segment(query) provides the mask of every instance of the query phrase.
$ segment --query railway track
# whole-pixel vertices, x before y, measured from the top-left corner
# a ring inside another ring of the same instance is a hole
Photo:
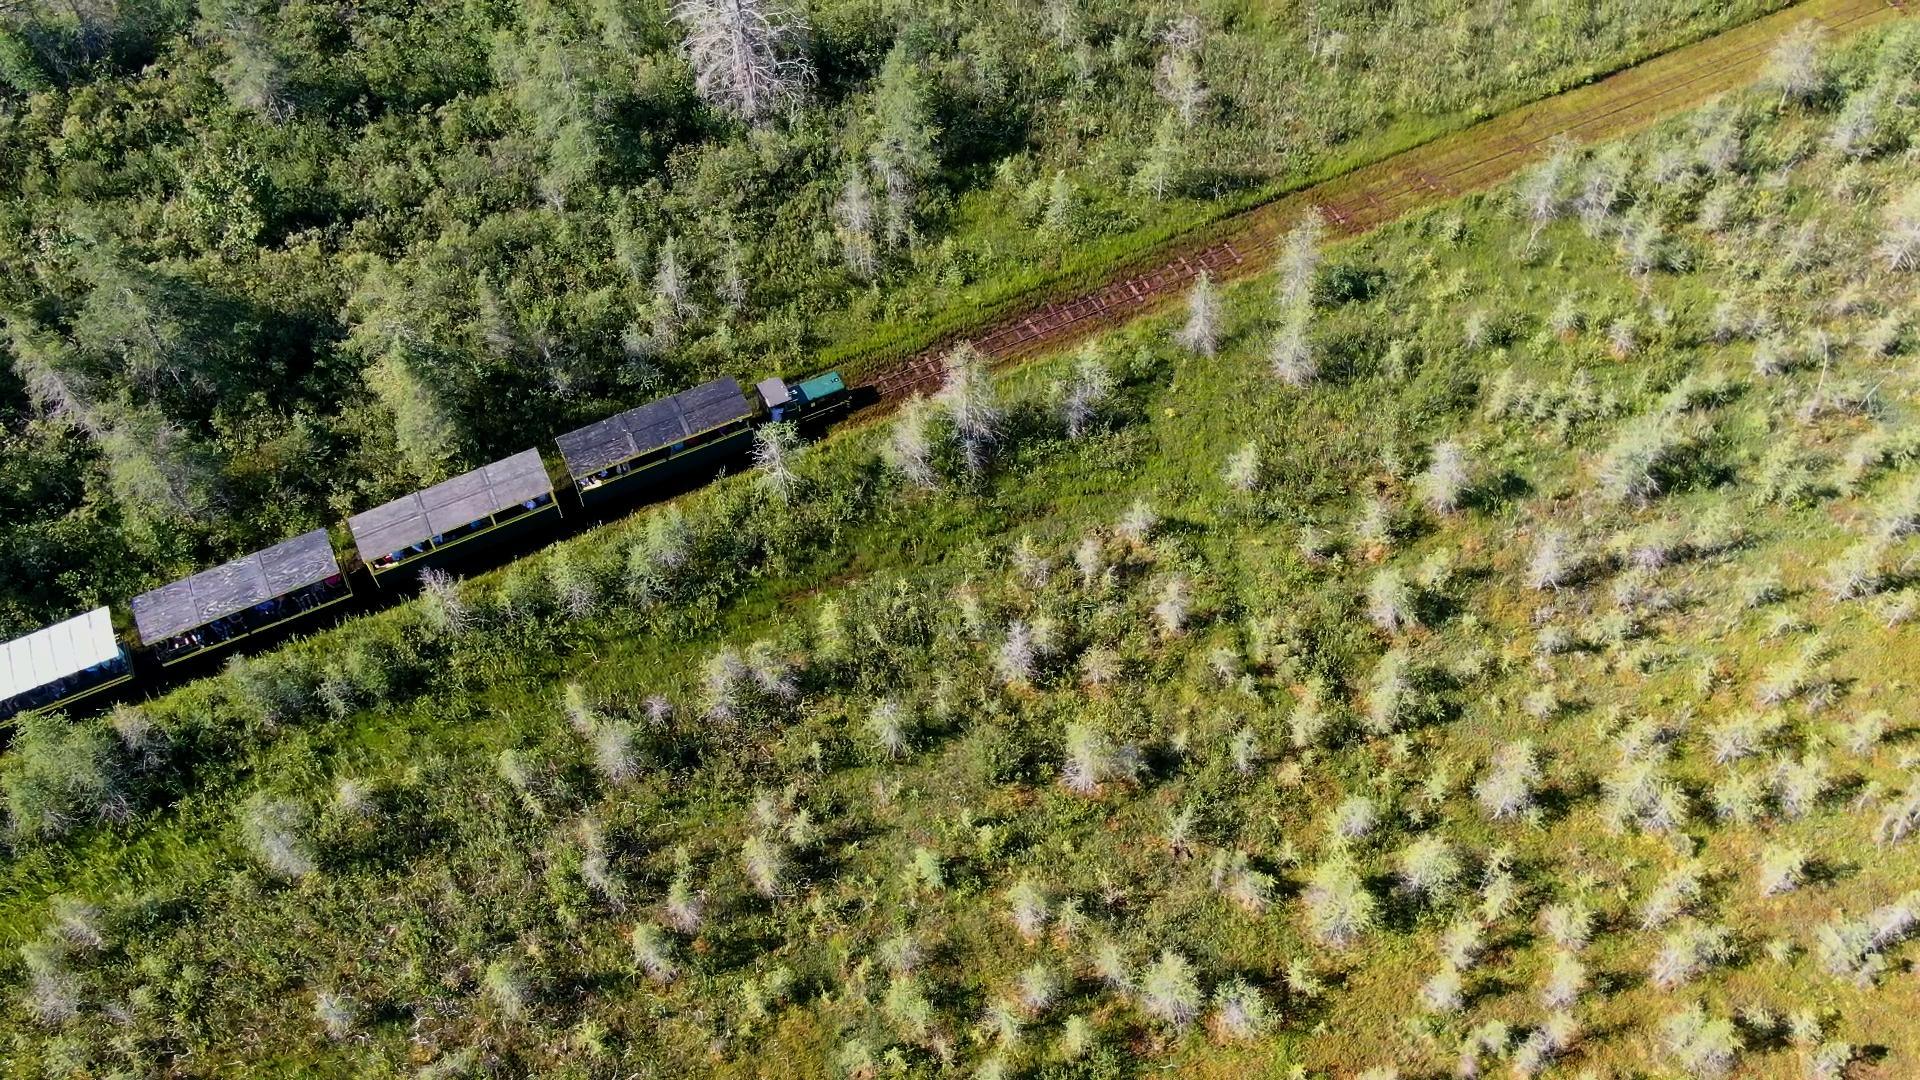
[[[1175,243],[1122,269],[1106,283],[1070,298],[1049,300],[921,350],[874,376],[867,385],[883,404],[938,389],[945,355],[962,340],[969,340],[996,365],[1008,364],[1134,318],[1182,295],[1203,270],[1219,280],[1245,276],[1267,266],[1289,230],[1308,212],[1317,212],[1335,234],[1355,236],[1417,210],[1498,185],[1537,160],[1559,139],[1581,146],[1625,134],[1755,80],[1773,44],[1802,21],[1816,22],[1832,39],[1911,13],[1913,0],[1811,0],[1618,72],[1605,79],[1550,97],[1243,212],[1208,241]]]

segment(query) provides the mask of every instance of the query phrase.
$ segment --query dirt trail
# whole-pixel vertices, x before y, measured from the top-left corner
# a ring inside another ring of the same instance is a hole
[[[1834,39],[1920,10],[1920,0],[1810,0],[1641,63],[1601,80],[1530,104],[1257,207],[1209,230],[1206,242],[1177,241],[1123,268],[1105,284],[1074,297],[1042,303],[955,337],[972,340],[996,365],[1026,357],[1133,318],[1180,296],[1202,269],[1223,280],[1263,270],[1285,233],[1309,206],[1318,209],[1335,232],[1355,236],[1418,209],[1497,185],[1546,155],[1548,145],[1563,137],[1580,146],[1623,135],[1756,80],[1773,44],[1804,20],[1815,21]],[[951,340],[912,355],[870,380],[884,402],[936,388]]]

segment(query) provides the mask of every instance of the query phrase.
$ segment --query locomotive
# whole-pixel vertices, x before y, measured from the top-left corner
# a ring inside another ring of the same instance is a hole
[[[352,582],[325,529],[317,529],[131,598],[126,604],[135,627],[136,648],[121,644],[105,606],[0,645],[0,727],[19,715],[67,709],[139,678],[140,657],[166,669],[307,619],[356,597]],[[761,424],[784,421],[813,427],[829,423],[851,409],[853,396],[837,370],[797,382],[764,378],[749,396],[733,378],[719,378],[617,414],[556,437],[571,504],[584,514],[659,494],[739,457]],[[399,573],[415,578],[424,570],[443,567],[483,546],[495,547],[553,532],[563,514],[561,490],[540,451],[530,448],[347,518],[347,566],[361,565],[377,590]]]

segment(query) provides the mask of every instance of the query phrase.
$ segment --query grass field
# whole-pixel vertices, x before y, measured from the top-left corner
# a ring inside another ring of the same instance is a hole
[[[1915,924],[1914,671],[1920,444],[1914,422],[1920,35],[1902,25],[1825,54],[1805,96],[1762,87],[1350,242],[1289,243],[1279,271],[1230,285],[1197,335],[1182,312],[1144,321],[800,453],[787,482],[752,473],[99,722],[33,725],[0,766],[15,838],[0,878],[0,937],[17,1006],[0,1017],[11,1075],[978,1075],[1445,1076],[1473,1057],[1484,1075],[1902,1077],[1920,1060],[1909,937]],[[1063,401],[1089,403],[1081,438],[1062,429]]]

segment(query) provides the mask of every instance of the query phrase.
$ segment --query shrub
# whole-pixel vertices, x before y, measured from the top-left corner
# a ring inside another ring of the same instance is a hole
[[[1471,488],[1471,476],[1464,452],[1457,441],[1445,440],[1434,445],[1428,467],[1419,480],[1418,485],[1422,498],[1434,513],[1448,514],[1458,509]]]
[[[1190,602],[1187,582],[1184,575],[1176,573],[1170,575],[1162,582],[1159,598],[1153,610],[1155,620],[1164,637],[1177,637],[1185,632],[1189,615]]]
[[[1558,589],[1572,580],[1577,568],[1577,560],[1569,553],[1567,538],[1561,530],[1550,529],[1541,533],[1535,544],[1525,576],[1525,585],[1534,590]]]
[[[1361,513],[1354,525],[1354,536],[1359,543],[1372,547],[1386,547],[1394,538],[1393,504],[1379,494],[1369,494],[1362,500]]]
[[[1007,893],[1009,912],[1016,929],[1025,940],[1031,943],[1039,940],[1045,928],[1048,916],[1047,897],[1031,877],[1023,875],[1009,889]]]
[[[1183,806],[1176,809],[1169,809],[1166,836],[1170,854],[1177,859],[1183,859],[1191,856],[1193,843],[1192,832],[1196,816],[1192,806]]]
[[[706,661],[702,675],[707,716],[716,720],[735,720],[747,703],[747,691],[751,675],[745,661],[735,649],[725,648],[718,651]]]
[[[317,991],[314,998],[314,1014],[328,1038],[338,1041],[345,1039],[351,1035],[359,1023],[360,1011],[358,1004],[351,998],[337,991]]]
[[[1188,295],[1187,309],[1188,319],[1176,336],[1177,343],[1189,351],[1208,358],[1216,355],[1221,331],[1222,311],[1210,273],[1201,271]]]
[[[49,905],[52,922],[48,930],[70,949],[91,952],[101,950],[107,943],[102,927],[102,913],[98,907],[76,897],[61,895],[52,898]]]
[[[900,410],[881,452],[884,462],[909,485],[930,490],[938,486],[939,479],[933,465],[933,440],[930,430],[932,408],[924,397],[915,394]]]
[[[925,957],[925,952],[921,939],[911,931],[904,931],[882,943],[878,953],[888,969],[895,974],[909,974],[919,969]]]
[[[1762,778],[1751,773],[1734,773],[1715,783],[1710,793],[1716,816],[1722,820],[1744,825],[1753,823],[1759,819],[1765,807],[1766,793]]]
[[[1444,931],[1441,942],[1442,953],[1448,965],[1463,971],[1472,967],[1479,957],[1485,945],[1485,928],[1479,921],[1469,918],[1464,918],[1455,921]]]
[[[1920,267],[1920,186],[1909,190],[1886,208],[1884,216],[1886,222],[1875,255],[1892,271],[1909,271]]]
[[[637,734],[628,723],[614,721],[602,721],[591,733],[592,763],[595,771],[609,784],[624,785],[638,778],[642,771],[636,744]]]
[[[263,792],[257,792],[247,800],[242,814],[241,831],[246,847],[269,873],[285,878],[301,878],[316,871],[315,857],[305,834],[307,814],[301,805],[290,799],[272,797]]]
[[[1364,796],[1356,795],[1345,799],[1335,807],[1330,817],[1330,828],[1334,835],[1344,840],[1356,840],[1364,838],[1373,830],[1378,821],[1378,811],[1373,802]]]
[[[1709,728],[1707,733],[1714,763],[1724,765],[1758,753],[1777,725],[1751,713],[1743,713],[1728,718]]]
[[[935,1015],[934,1007],[922,988],[919,980],[908,974],[894,974],[881,1004],[887,1013],[899,1026],[909,1039],[922,1039],[932,1027]]]
[[[1709,1019],[1699,1005],[1695,1005],[1668,1018],[1662,1026],[1663,1037],[1668,1051],[1682,1070],[1696,1078],[1710,1078],[1722,1076],[1730,1070],[1742,1046],[1742,1041],[1732,1022],[1725,1019]]]
[[[1888,543],[1920,531],[1920,475],[1903,479],[1876,507],[1876,521],[1875,540]]]
[[[1271,876],[1254,868],[1245,852],[1235,852],[1229,857],[1222,851],[1218,857],[1213,875],[1213,886],[1230,901],[1249,914],[1256,915],[1263,914],[1271,904],[1274,882]]]
[[[669,505],[653,512],[648,518],[645,533],[628,548],[626,590],[635,601],[643,603],[664,601],[674,595],[692,561],[693,534],[680,507]]]
[[[485,969],[482,981],[483,989],[507,1018],[516,1019],[524,1014],[531,1002],[532,990],[530,979],[522,965],[508,958],[492,961]]]
[[[910,857],[908,875],[910,882],[920,888],[934,892],[944,889],[946,882],[946,875],[944,865],[938,853],[924,846],[916,846]]]
[[[1415,690],[1410,661],[1404,648],[1396,647],[1384,654],[1376,664],[1368,694],[1368,710],[1363,722],[1368,734],[1378,736],[1390,735],[1401,727],[1410,711]]]
[[[1828,593],[1836,601],[1852,600],[1873,594],[1881,588],[1883,580],[1881,565],[1885,555],[1884,541],[1877,538],[1857,543],[1849,548],[1838,558],[1828,565],[1825,576]]]
[[[1145,545],[1151,541],[1159,524],[1159,516],[1148,501],[1143,498],[1136,498],[1115,524],[1114,533],[1116,537],[1133,545]]]
[[[1332,729],[1332,720],[1323,704],[1325,693],[1324,685],[1311,679],[1306,685],[1305,690],[1289,714],[1288,726],[1290,743],[1295,749],[1305,750],[1322,744]]]
[[[1628,423],[1596,460],[1596,476],[1600,494],[1610,502],[1643,505],[1672,486],[1692,464],[1701,447],[1700,437],[1682,429],[1682,425],[1669,414],[1656,414]]]
[[[1089,965],[1095,978],[1113,991],[1124,993],[1131,990],[1133,982],[1125,954],[1119,944],[1109,939],[1096,945],[1090,958]]]
[[[1805,852],[1796,847],[1782,844],[1767,844],[1760,853],[1758,882],[1760,894],[1764,897],[1791,891],[1798,887],[1804,875],[1808,860]]]
[[[1818,23],[1806,19],[1780,39],[1769,52],[1761,72],[1761,84],[1780,93],[1780,105],[1808,102],[1823,91],[1828,81],[1819,53],[1825,40],[1825,31]]]
[[[1233,979],[1215,988],[1213,995],[1214,1007],[1212,1025],[1217,1037],[1224,1041],[1244,1041],[1256,1038],[1265,1032],[1272,1021],[1272,1014],[1265,997],[1257,988],[1240,979]]]
[[[522,752],[511,748],[502,751],[495,758],[496,773],[520,796],[523,807],[534,817],[544,817],[545,810],[538,791],[539,779],[535,768]]]
[[[1030,1015],[1037,1015],[1050,1009],[1057,1001],[1061,991],[1060,981],[1051,968],[1044,963],[1036,962],[1023,970],[1018,978],[1017,992],[1020,1005]]]
[[[1429,1012],[1445,1015],[1458,1013],[1464,1004],[1464,980],[1459,968],[1449,963],[1444,965],[1423,986],[1420,994],[1422,1006]]]
[[[451,637],[464,636],[472,627],[474,619],[472,608],[461,594],[458,580],[443,570],[429,568],[420,572],[420,611],[428,626],[439,634]]]
[[[580,871],[584,883],[615,910],[623,910],[625,906],[626,884],[612,864],[603,830],[599,822],[591,817],[579,822],[578,831],[582,848]]]
[[[789,860],[784,844],[777,838],[756,834],[744,841],[742,848],[742,862],[749,881],[757,893],[767,899],[776,899],[786,895],[789,888],[787,878]]]
[[[90,820],[125,821],[132,813],[133,799],[115,741],[103,724],[90,721],[73,722],[57,713],[18,716],[12,746],[0,768],[0,782],[4,784],[9,815],[18,836],[29,841],[55,838]]]
[[[1413,590],[1397,570],[1383,567],[1371,579],[1367,596],[1369,617],[1382,632],[1392,635],[1419,626]]]
[[[1920,928],[1920,892],[1910,892],[1893,902],[1876,909],[1863,918],[1848,918],[1841,914],[1818,928],[1815,934],[1816,950],[1825,968],[1835,976],[1845,976],[1864,986],[1872,984],[1886,968],[1885,951],[1912,936],[1916,928]]]
[[[1146,969],[1140,980],[1139,997],[1142,1007],[1151,1017],[1183,1029],[1198,1017],[1204,999],[1192,964],[1179,953],[1169,949],[1162,952],[1157,960]]]
[[[1891,806],[1884,812],[1875,829],[1875,840],[1879,845],[1884,846],[1902,841],[1920,827],[1920,790],[1916,790]]]
[[[759,474],[760,484],[781,505],[789,504],[800,481],[794,465],[801,453],[802,444],[796,425],[786,422],[762,424],[753,435],[752,462]]]
[[[702,924],[705,904],[703,895],[693,887],[691,862],[685,847],[675,850],[676,871],[669,888],[664,905],[664,915],[668,926],[680,933],[690,935],[698,933]]]
[[[663,986],[673,982],[679,977],[679,969],[672,956],[672,944],[659,927],[647,922],[640,922],[633,927],[630,938],[635,963],[650,981]]]
[[[1259,488],[1262,478],[1262,465],[1260,449],[1257,442],[1249,440],[1245,443],[1228,458],[1223,471],[1223,481],[1230,490],[1242,494],[1251,493]]]
[[[978,475],[986,470],[992,453],[1002,436],[1003,412],[997,401],[984,356],[970,343],[963,343],[946,356],[944,383],[935,399],[950,419],[966,468]]]
[[[1092,430],[1114,392],[1114,378],[1103,357],[1090,346],[1083,349],[1075,364],[1072,375],[1063,390],[1061,403],[1063,424],[1069,439],[1080,439]]]
[[[1336,549],[1337,544],[1327,531],[1312,525],[1303,525],[1300,530],[1297,545],[1302,558],[1310,564],[1319,564],[1331,556]]]
[[[551,551],[546,560],[547,575],[557,609],[576,620],[590,618],[598,608],[601,600],[601,583],[598,575],[591,566],[584,565],[575,557],[573,548],[562,546]]]
[[[1040,652],[1033,628],[1024,621],[1016,619],[1009,623],[1005,639],[994,656],[995,666],[1004,682],[1010,685],[1031,685],[1038,675],[1038,660]]]
[[[1856,1048],[1844,1042],[1824,1042],[1808,1050],[1806,1058],[1805,1075],[1808,1080],[1844,1080],[1850,1066],[1857,1056]]]
[[[1775,774],[1775,799],[1783,816],[1790,818],[1804,817],[1815,809],[1831,784],[1830,769],[1824,757],[1809,755],[1800,758],[1780,761]]]
[[[1016,578],[1026,589],[1037,590],[1044,588],[1051,573],[1051,563],[1040,550],[1030,534],[1023,534],[1015,545],[1009,556],[1009,564]]]
[[[1309,209],[1287,234],[1277,266],[1277,300],[1281,308],[1291,310],[1311,307],[1316,299],[1315,289],[1316,277],[1322,257],[1321,245],[1324,238],[1325,222],[1318,209]]]
[[[1260,747],[1257,735],[1251,727],[1244,726],[1236,730],[1229,743],[1229,759],[1236,774],[1249,777],[1260,763]]]
[[[887,758],[897,760],[905,755],[909,747],[908,716],[906,709],[895,699],[886,699],[874,705],[867,713],[866,726],[880,752]]]
[[[1594,929],[1595,917],[1593,912],[1584,902],[1576,900],[1568,902],[1552,904],[1543,909],[1541,916],[1542,927],[1550,939],[1561,949],[1571,951],[1583,949],[1589,942]]]
[[[748,648],[745,658],[748,673],[758,694],[768,702],[790,703],[798,699],[800,693],[793,662],[775,651],[773,643],[762,640],[753,642]]]
[[[1542,774],[1531,740],[1521,740],[1503,746],[1495,755],[1488,773],[1475,788],[1475,794],[1484,813],[1493,820],[1504,820],[1526,814],[1534,806],[1534,792]]]
[[[1667,873],[1649,894],[1640,909],[1640,925],[1643,930],[1659,929],[1688,912],[1698,900],[1701,892],[1700,872],[1696,866],[1682,866]]]
[[[1731,936],[1726,928],[1691,922],[1666,934],[1649,970],[1650,981],[1659,989],[1670,990],[1693,980],[1708,966],[1729,959],[1733,953]]]
[[[61,1027],[79,1016],[81,986],[78,978],[66,967],[64,950],[58,944],[42,941],[28,944],[21,949],[22,958],[29,975],[23,1003],[34,1020],[47,1027]]]
[[[1067,725],[1065,736],[1065,758],[1061,773],[1062,782],[1069,790],[1082,795],[1098,794],[1104,784],[1111,782],[1128,783],[1135,779],[1139,766],[1139,752],[1131,746],[1116,746],[1093,722],[1075,719]]]
[[[1602,780],[1606,816],[1615,829],[1636,828],[1649,832],[1663,833],[1677,830],[1686,820],[1688,803],[1685,791],[1667,775],[1660,761],[1649,759],[1623,759],[1619,766]]]
[[[1311,312],[1303,306],[1291,312],[1275,335],[1269,348],[1269,364],[1274,377],[1283,384],[1295,388],[1305,388],[1315,381],[1320,373],[1318,350],[1310,335]]]
[[[1317,866],[1303,895],[1309,932],[1320,943],[1331,948],[1344,949],[1373,926],[1377,918],[1377,903],[1366,887],[1350,858],[1344,855],[1335,855]]]
[[[1541,999],[1544,1006],[1550,1010],[1566,1009],[1575,1005],[1587,986],[1588,977],[1586,967],[1573,952],[1563,949],[1555,954],[1542,990]]]
[[[1629,318],[1619,318],[1609,324],[1606,333],[1609,352],[1617,359],[1627,359],[1638,349],[1638,335],[1636,324]],[[1655,267],[1655,257],[1649,249],[1658,244],[1657,234],[1643,227],[1634,231],[1627,240],[1631,249],[1630,262],[1637,276],[1643,276]]]
[[[1429,900],[1443,900],[1459,881],[1462,873],[1461,859],[1443,837],[1429,834],[1414,841],[1401,850],[1398,858],[1400,882],[1409,892]]]

